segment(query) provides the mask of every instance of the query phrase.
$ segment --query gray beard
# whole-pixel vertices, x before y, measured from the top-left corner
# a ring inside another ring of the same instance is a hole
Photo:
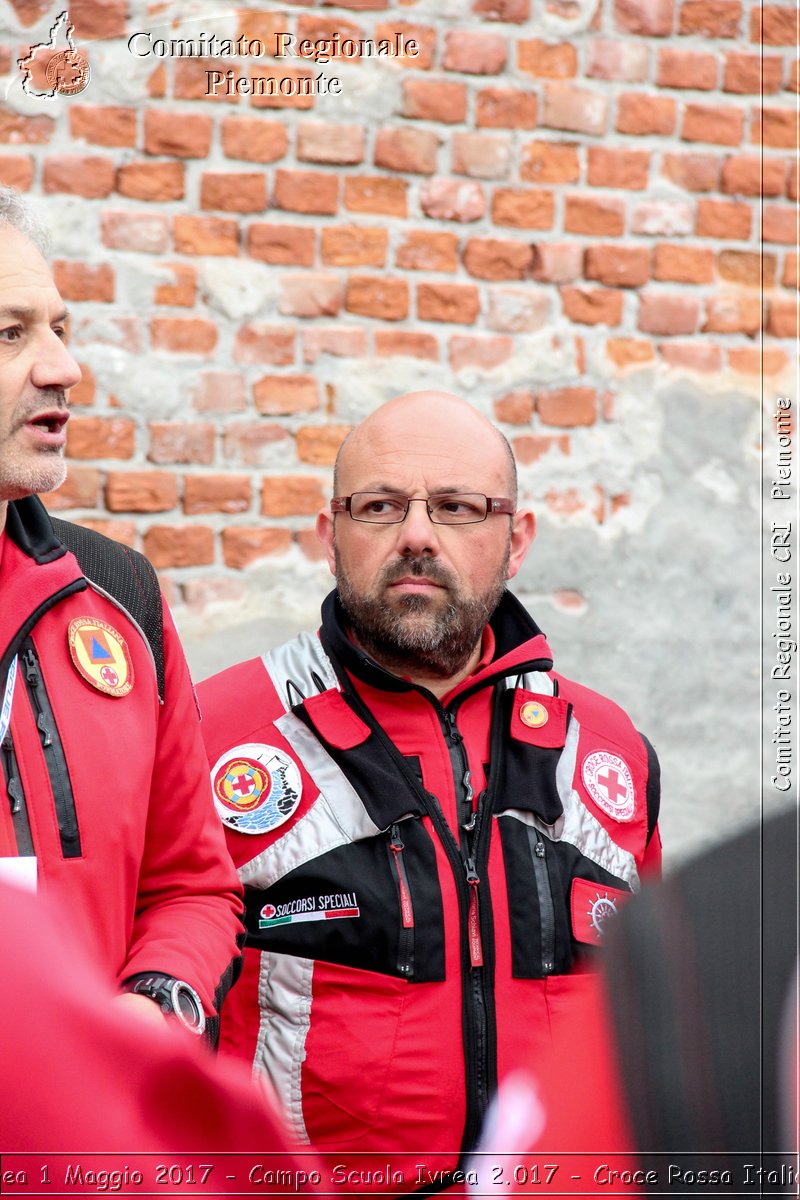
[[[491,587],[483,596],[467,599],[461,595],[457,579],[430,558],[404,558],[385,568],[370,595],[357,595],[336,553],[336,575],[339,598],[351,629],[360,645],[379,663],[393,673],[401,675],[419,672],[441,679],[447,679],[457,674],[466,664],[481,640],[483,630],[499,603],[505,589],[507,557]],[[396,597],[390,605],[382,596],[383,588],[395,579],[410,574],[431,578],[446,587],[449,594],[447,603],[441,608],[424,595],[405,595]]]

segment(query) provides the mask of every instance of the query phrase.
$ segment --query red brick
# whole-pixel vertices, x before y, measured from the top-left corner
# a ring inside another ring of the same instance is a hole
[[[0,183],[20,191],[28,191],[33,181],[34,173],[34,160],[26,156],[16,156],[8,155],[0,157]]]
[[[337,175],[318,172],[278,169],[275,176],[274,200],[275,206],[281,209],[305,213],[331,215],[337,212],[339,183]]]
[[[201,178],[200,207],[204,209],[246,213],[262,212],[266,208],[267,202],[266,180],[263,173],[256,173],[224,172],[204,172]]]
[[[439,347],[436,338],[431,334],[389,330],[375,332],[375,352],[379,357],[400,356],[438,361],[439,357]]]
[[[261,163],[267,163],[279,160],[286,154],[288,147],[288,133],[283,122],[276,121],[272,122],[263,117],[246,117],[232,116],[224,119],[220,126],[223,152],[227,157]]]
[[[754,109],[752,114],[750,140],[767,147],[795,149],[800,142],[800,129],[798,111],[789,108],[781,109]]]
[[[787,185],[787,195],[790,200],[798,200],[798,163],[796,159],[790,163],[788,184]]]
[[[637,327],[640,331],[663,336],[694,334],[698,328],[700,312],[700,301],[694,298],[659,292],[639,294],[639,311]]]
[[[135,549],[137,540],[136,528],[133,522],[109,519],[107,520],[82,517],[75,519],[75,523],[82,527],[99,533],[113,540],[129,546]],[[167,591],[164,580],[160,580],[162,593],[167,600]]]
[[[753,335],[761,328],[761,313],[762,303],[760,297],[750,295],[728,294],[709,298],[706,304],[706,321],[702,328],[702,332],[731,333],[742,333]]]
[[[778,196],[784,193],[786,173],[785,163],[780,160],[741,155],[728,157],[723,164],[721,178],[721,190],[728,194]]]
[[[149,528],[143,538],[143,551],[154,567],[158,569],[169,568],[179,568],[211,564],[214,560],[214,533],[211,528],[203,526],[176,525],[178,526],[154,525]]]
[[[650,155],[645,151],[590,146],[587,151],[587,181],[591,187],[608,187],[616,189],[642,190],[647,186],[649,169]]]
[[[660,357],[671,367],[687,369],[691,371],[706,373],[716,373],[720,371],[722,366],[722,359],[721,348],[717,345],[710,342],[701,342],[694,341],[687,343],[661,343],[658,348]]]
[[[159,285],[155,290],[154,303],[160,305],[183,307],[193,307],[195,303],[197,290],[196,283],[196,272],[193,267],[182,263],[163,263],[160,267],[172,273],[172,282]]]
[[[624,232],[625,220],[625,208],[623,202],[614,197],[603,198],[597,197],[586,197],[582,195],[566,196],[565,204],[564,225],[565,232],[580,233],[595,236],[619,236]]]
[[[443,58],[442,62],[444,69],[470,74],[493,75],[503,71],[508,57],[508,46],[506,38],[498,34],[492,34],[482,30],[457,29],[446,34]]]
[[[685,50],[672,47],[663,47],[659,52],[656,82],[659,87],[683,89],[688,88],[699,90],[713,90],[717,88],[718,60],[714,54]]]
[[[653,278],[660,281],[678,282],[696,284],[712,282],[714,277],[714,252],[711,248],[684,246],[669,243],[663,243],[655,246],[653,254]]]
[[[114,346],[134,355],[142,353],[141,323],[136,317],[111,316],[112,310],[107,310],[98,320],[89,317],[73,323],[72,336],[76,345],[98,344]]]
[[[480,312],[480,295],[477,287],[463,284],[422,283],[417,286],[417,315],[420,320],[435,321],[463,324],[474,324]]]
[[[147,154],[186,158],[207,158],[210,149],[212,133],[212,117],[186,112],[151,110],[144,111],[144,149]]]
[[[578,182],[580,171],[578,149],[575,145],[535,141],[524,146],[520,173],[522,180],[540,183],[567,183]]]
[[[342,283],[337,275],[320,272],[298,272],[282,276],[279,283],[280,295],[278,309],[281,314],[309,318],[321,316],[336,316],[341,308],[342,296]]]
[[[537,121],[537,99],[532,93],[511,88],[494,87],[483,89],[477,93],[475,123],[477,127],[496,128],[519,128],[530,129],[535,128]]]
[[[330,16],[315,12],[298,16],[297,33],[298,43],[303,41],[318,42],[331,42],[330,62],[336,64],[343,61],[358,62],[361,55],[342,55],[336,48],[336,34],[341,42],[349,38],[357,41],[365,36],[364,29],[352,21],[338,16]],[[314,62],[313,57],[309,57],[309,61]]]
[[[544,424],[567,428],[595,424],[597,417],[597,394],[595,389],[586,387],[566,387],[536,394],[536,411]]]
[[[185,192],[185,168],[183,163],[169,163],[133,162],[120,167],[116,176],[116,190],[121,194],[133,199],[155,202],[166,202],[183,199]]]
[[[233,569],[242,569],[259,560],[270,555],[286,553],[290,548],[292,540],[292,532],[284,528],[245,527],[235,526],[223,529],[222,536],[223,559],[226,566]]]
[[[340,324],[331,327],[320,326],[304,329],[302,334],[303,350],[303,360],[307,363],[315,363],[321,354],[336,357],[364,358],[367,353],[367,335],[365,329],[358,327],[347,327]]]
[[[344,185],[344,205],[349,211],[370,213],[403,217],[407,215],[407,196],[408,184],[405,180],[389,177],[371,177],[346,175]]]
[[[408,118],[435,121],[443,123],[461,123],[466,119],[467,107],[467,89],[465,84],[453,81],[411,77],[403,81],[403,115]]]
[[[539,39],[518,41],[517,46],[517,65],[518,69],[536,78],[559,79],[573,78],[577,73],[577,53],[573,44],[567,42],[557,43],[549,43]]]
[[[677,104],[672,98],[658,96],[651,96],[635,93],[623,93],[618,97],[616,130],[624,134],[667,136],[675,131],[677,115]]]
[[[69,390],[69,399],[71,407],[82,406],[91,406],[94,402],[96,391],[96,382],[94,374],[88,364],[80,363],[81,381]]]
[[[331,425],[301,427],[296,433],[296,450],[300,461],[314,465],[333,466],[339,449],[350,430],[350,426]]]
[[[396,266],[406,270],[417,270],[454,272],[458,266],[458,239],[455,234],[441,231],[434,232],[409,230],[398,248],[395,261]]]
[[[570,439],[568,435],[549,435],[534,434],[530,435],[522,435],[513,439],[512,446],[517,462],[523,465],[531,465],[548,454],[555,448],[559,449],[561,453],[566,455],[570,453]]]
[[[314,79],[316,72],[310,68],[275,67],[266,69],[262,67],[250,71],[250,102],[253,108],[260,109],[283,110],[287,109],[308,110],[313,108],[315,103],[314,88]]]
[[[247,392],[245,379],[242,374],[228,371],[207,371],[194,376],[194,389],[192,399],[194,409],[199,412],[215,412],[224,413],[245,411],[247,404]]]
[[[680,13],[679,32],[683,35],[698,35],[708,38],[733,38],[739,36],[742,14],[742,6],[739,0],[685,0],[681,7]]]
[[[576,288],[564,287],[560,289],[564,315],[575,323],[591,325],[601,324],[615,326],[621,322],[623,309],[623,292],[614,290],[598,288]]]
[[[214,475],[184,475],[184,487],[183,508],[186,515],[194,515],[212,512],[235,513],[248,511],[251,501],[251,482],[248,475],[218,474]]]
[[[492,179],[507,177],[512,163],[512,144],[510,138],[483,134],[458,132],[453,135],[451,143],[452,169],[454,173],[480,178]]]
[[[798,215],[796,210],[790,207],[784,208],[772,205],[765,205],[762,211],[762,237],[765,242],[778,243],[797,245],[797,227]]]
[[[74,25],[76,39],[80,41],[104,40],[124,36],[126,29],[127,3],[123,0],[73,0],[69,13],[69,19]]]
[[[178,502],[177,477],[169,471],[139,470],[122,472],[113,471],[106,474],[105,505],[110,512],[162,512],[175,508]]]
[[[775,285],[777,262],[776,255],[755,251],[724,250],[717,255],[717,267],[720,277],[726,281],[745,286],[770,288]]]
[[[286,475],[265,478],[262,485],[261,498],[261,515],[280,517],[296,515],[315,515],[325,505],[325,495],[321,482],[315,477],[304,475]]]
[[[790,288],[797,288],[800,284],[798,276],[798,252],[786,252],[783,275],[781,281],[783,287]]]
[[[181,214],[175,217],[173,227],[175,249],[178,253],[217,256],[235,256],[239,254],[238,235],[238,224],[236,220],[212,217],[201,217]]]
[[[295,329],[291,326],[275,326],[257,322],[242,326],[237,333],[233,350],[234,361],[244,363],[267,363],[273,365],[289,365],[294,362],[295,348]]]
[[[267,375],[256,381],[253,387],[254,402],[257,411],[267,416],[289,415],[300,412],[309,412],[319,409],[320,403],[317,381],[311,375]]]
[[[617,29],[624,32],[650,37],[654,36],[659,37],[668,36],[673,32],[674,22],[674,0],[614,0],[614,21]]]
[[[493,20],[511,23],[524,23],[530,17],[531,9],[531,0],[473,0],[472,11],[475,15],[485,20]]]
[[[73,415],[67,426],[67,457],[75,459],[128,459],[133,456],[135,449],[135,426],[133,421],[116,418],[86,417]]]
[[[209,464],[213,462],[215,449],[215,430],[213,424],[201,422],[186,423],[178,422],[154,422],[149,425],[150,442],[147,456],[150,461],[162,464],[171,463],[196,463]]]
[[[553,227],[555,214],[555,197],[550,191],[521,188],[496,188],[492,198],[492,220],[495,225],[537,229],[548,229]]]
[[[72,261],[56,260],[53,264],[53,277],[62,298],[67,301],[96,301],[109,303],[115,300],[115,278],[113,268],[106,263],[100,264],[92,264]]]
[[[750,14],[750,41],[766,45],[795,47],[798,39],[798,17],[796,7],[787,5],[765,5],[761,8],[754,8]]]
[[[685,202],[649,201],[638,204],[632,211],[630,222],[631,233],[643,234],[650,236],[684,236],[691,233],[694,215],[692,206]]]
[[[246,251],[249,256],[274,265],[286,265],[309,266],[313,265],[315,252],[315,233],[313,229],[300,226],[259,223],[251,223],[247,231]]]
[[[331,122],[316,121],[300,123],[297,132],[296,153],[298,160],[339,165],[352,165],[363,161],[365,152],[365,131],[363,126],[338,124]]]
[[[636,368],[654,360],[654,350],[651,342],[628,338],[613,338],[607,340],[605,344],[605,350],[608,357],[620,371],[630,367]]]
[[[322,234],[321,252],[322,262],[329,266],[370,266],[383,267],[386,263],[388,240],[388,232],[386,228],[336,225],[323,229]]]
[[[739,373],[751,375],[761,378],[767,376],[779,375],[788,368],[789,362],[786,354],[778,348],[768,349],[761,347],[757,349],[749,348],[731,348],[728,352],[728,359],[731,369]]]
[[[165,64],[162,62],[148,75],[146,83],[146,89],[148,97],[155,99],[165,97],[167,93],[168,77]]]
[[[533,247],[534,252],[531,277],[539,282],[566,283],[574,281],[581,275],[583,262],[583,247],[572,241],[568,243],[544,242]]]
[[[594,39],[587,46],[587,60],[585,72],[587,77],[622,82],[644,82],[648,76],[648,48],[646,44],[628,40],[618,41],[607,39]]]
[[[400,172],[423,174],[431,174],[436,170],[439,138],[435,132],[418,128],[380,128],[376,138],[374,160],[376,166]]]
[[[208,355],[214,350],[218,339],[218,331],[214,322],[202,318],[188,317],[156,317],[150,323],[151,344],[154,349],[177,353]]]
[[[286,14],[272,11],[247,11],[240,9],[236,13],[237,18],[236,37],[244,37],[250,40],[260,40],[267,48],[271,49],[275,47],[275,34],[284,31],[286,27]]]
[[[597,245],[586,248],[584,274],[586,279],[596,281],[610,287],[639,287],[648,281],[650,270],[650,248],[640,246],[626,247]]]
[[[96,468],[82,467],[70,463],[65,481],[56,491],[42,494],[40,498],[49,511],[61,511],[78,508],[87,508],[92,509],[98,507],[100,494],[100,472]]]
[[[780,57],[763,57],[757,54],[731,52],[725,56],[723,88],[726,92],[741,94],[766,94],[778,91],[781,84],[783,63]]]
[[[532,332],[543,329],[551,317],[551,305],[549,295],[542,289],[503,287],[489,287],[488,292],[488,309],[485,319],[486,327],[493,331],[507,333]]]
[[[532,265],[533,252],[531,245],[521,242],[488,238],[473,238],[467,242],[463,258],[466,271],[474,277],[489,280],[522,279],[527,277]]]
[[[437,30],[433,27],[394,19],[389,23],[377,23],[374,38],[392,40],[398,34],[402,35],[406,44],[413,40],[416,44],[418,52],[414,56],[402,55],[391,59],[392,65],[419,70],[429,70],[435,60],[437,41]]]
[[[749,204],[739,202],[707,199],[698,200],[695,232],[700,236],[741,240],[749,239],[752,226],[752,210]]]
[[[479,184],[449,178],[430,180],[420,191],[420,206],[427,217],[439,220],[453,220],[466,223],[478,220],[485,214],[486,208],[485,196]]]
[[[106,106],[74,105],[69,108],[69,125],[71,139],[111,147],[133,147],[136,143],[137,120],[135,109],[118,106]]]
[[[717,189],[719,174],[719,161],[711,155],[686,153],[664,154],[662,161],[662,174],[677,185],[688,191],[713,191]]]
[[[104,210],[100,216],[101,239],[105,246],[112,249],[158,254],[163,254],[167,249],[169,240],[167,219],[160,213],[150,211],[112,210]]]
[[[99,157],[72,155],[60,155],[47,158],[44,163],[42,182],[42,188],[45,193],[69,193],[89,199],[106,198],[114,188],[115,170],[113,162],[109,159]]]
[[[287,455],[291,454],[289,431],[271,422],[239,422],[228,424],[225,428],[223,440],[223,453],[226,461],[234,461],[250,467],[264,467],[274,463],[285,463]]]
[[[514,339],[509,336],[476,336],[454,335],[449,339],[448,356],[451,369],[457,372],[465,368],[475,368],[481,371],[494,371],[510,358],[514,347]]]
[[[601,135],[606,132],[608,107],[608,99],[602,93],[583,88],[570,83],[555,81],[544,84],[544,98],[543,111],[540,121],[542,126],[573,131],[586,134]]]
[[[209,75],[213,72],[233,70],[234,88],[243,74],[238,63],[232,64],[228,62],[221,64],[219,59],[207,57],[176,58],[173,68],[173,94],[176,99],[195,99],[217,103],[235,104],[239,102],[239,93],[234,89],[231,93],[225,85],[219,88],[213,87]]]
[[[349,312],[375,319],[386,320],[402,320],[407,317],[409,304],[408,283],[403,279],[392,278],[385,276],[374,277],[351,275],[347,282],[345,301],[345,309]]]
[[[727,107],[696,104],[686,104],[681,138],[686,141],[695,141],[734,146],[741,144],[744,128],[744,116],[740,110]]]
[[[28,117],[10,111],[0,112],[0,143],[8,143],[19,144],[26,143],[41,144],[49,142],[52,137],[55,125],[54,119],[46,116]]]
[[[518,390],[506,394],[493,402],[493,410],[495,419],[499,422],[518,426],[529,424],[532,420],[534,405],[534,394],[528,391]]]

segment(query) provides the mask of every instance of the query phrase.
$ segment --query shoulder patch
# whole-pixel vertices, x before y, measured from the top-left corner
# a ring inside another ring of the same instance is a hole
[[[631,772],[628,766],[621,757],[606,751],[597,751],[588,755],[583,761],[582,772],[583,783],[589,794],[600,809],[613,819],[620,822],[630,821],[634,816],[636,805],[635,789]]]
[[[289,819],[297,809],[301,798],[302,786],[299,768],[284,750],[261,743],[248,743],[238,745],[227,751],[219,758],[211,771],[211,783],[216,807],[223,824],[230,829],[247,834],[263,834],[277,828]]]
[[[134,683],[133,665],[127,644],[123,636],[110,624],[96,617],[75,618],[69,624],[67,636],[70,654],[75,668],[84,680],[94,688],[112,697],[124,697],[132,690]]]

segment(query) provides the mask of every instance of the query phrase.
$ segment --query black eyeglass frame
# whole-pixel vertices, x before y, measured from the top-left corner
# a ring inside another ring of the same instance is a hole
[[[361,523],[389,525],[402,523],[408,514],[410,504],[417,501],[425,502],[429,518],[434,524],[450,526],[483,523],[489,515],[497,513],[514,516],[516,509],[513,499],[500,497],[489,497],[481,493],[444,493],[439,495],[426,497],[406,497],[400,493],[356,492],[346,496],[333,497],[330,504],[331,514],[347,512],[353,520]],[[479,496],[486,503],[486,510],[483,516],[470,521],[442,521],[434,516],[431,506],[431,500],[445,500]],[[353,496],[371,496],[404,501],[405,508],[399,520],[372,520],[354,516],[351,507]]]

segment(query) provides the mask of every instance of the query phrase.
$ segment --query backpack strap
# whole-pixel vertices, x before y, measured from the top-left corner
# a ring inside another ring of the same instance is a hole
[[[164,701],[165,677],[162,597],[156,573],[152,565],[145,556],[127,546],[86,528],[52,517],[52,523],[56,536],[76,558],[85,576],[123,607],[139,627],[149,643],[154,659],[160,701]]]

